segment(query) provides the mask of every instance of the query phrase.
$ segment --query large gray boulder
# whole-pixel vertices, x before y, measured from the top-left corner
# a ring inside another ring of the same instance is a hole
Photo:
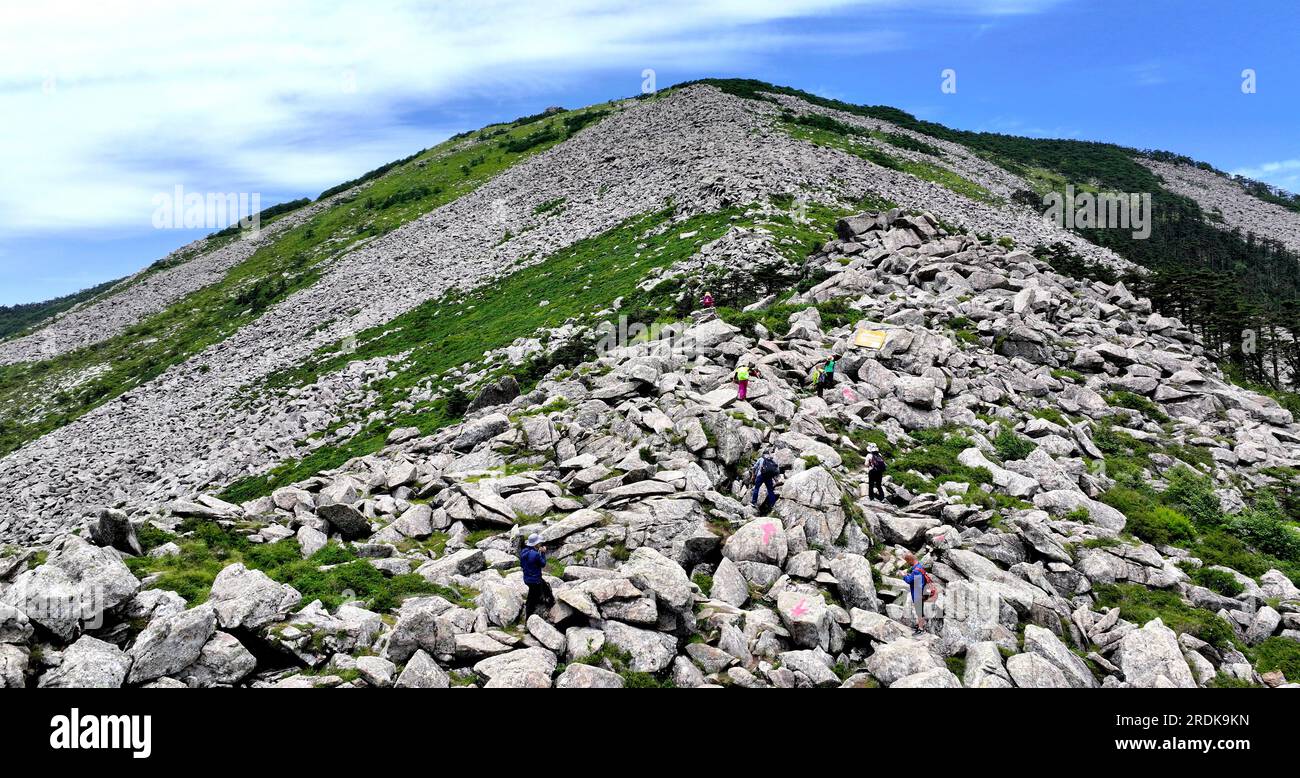
[[[618,647],[631,655],[630,669],[636,672],[659,673],[670,666],[677,654],[677,641],[673,636],[653,630],[641,629],[616,621],[605,621],[603,628],[606,642]]]
[[[63,652],[61,664],[41,676],[37,686],[43,688],[119,688],[125,682],[131,661],[117,646],[89,636],[83,636]]]
[[[624,684],[623,678],[614,672],[601,668],[578,663],[567,666],[565,670],[556,680],[555,688],[623,688]]]
[[[846,517],[842,503],[843,493],[838,483],[826,468],[817,466],[796,474],[787,479],[781,489],[777,510],[788,526],[801,525],[809,542],[827,547],[835,544],[843,533]]]
[[[835,577],[842,600],[846,607],[878,612],[880,605],[874,584],[871,565],[864,557],[854,554],[842,554],[830,561],[830,572]]]
[[[1085,662],[1066,647],[1056,635],[1047,629],[1029,623],[1025,628],[1024,637],[1024,650],[1040,655],[1059,669],[1072,688],[1095,688],[1098,684]]]
[[[216,613],[206,603],[189,610],[154,618],[141,633],[128,653],[133,662],[128,677],[128,683],[137,684],[172,675],[192,664],[200,655],[204,647],[216,630]]]
[[[791,589],[787,589],[778,595],[777,609],[782,622],[795,645],[806,648],[820,648],[827,651],[831,650],[833,617],[820,592]]]
[[[991,640],[971,644],[966,651],[963,685],[968,688],[1011,688],[1013,685],[1005,668],[1002,655],[997,644]]]
[[[696,587],[681,566],[653,548],[642,546],[633,551],[629,559],[620,566],[619,572],[639,588],[654,592],[660,606],[682,613],[688,613],[693,609]]]
[[[177,674],[189,687],[207,687],[232,685],[242,680],[256,669],[257,661],[253,654],[234,636],[224,632],[216,632],[203,646],[197,658],[192,664]]]
[[[714,572],[710,597],[737,607],[742,607],[749,597],[749,585],[734,562],[730,559],[724,556]]]
[[[1141,628],[1127,632],[1121,640],[1117,663],[1124,675],[1126,682],[1132,686],[1143,688],[1157,688],[1171,685],[1180,688],[1196,688],[1196,682],[1179,646],[1177,635],[1158,618],[1150,621]]]
[[[1059,489],[1040,493],[1034,496],[1033,501],[1036,507],[1058,516],[1070,513],[1081,508],[1087,512],[1092,522],[1106,529],[1117,531],[1123,530],[1127,519],[1122,513],[1108,505],[1092,499],[1077,491]]]
[[[924,640],[910,639],[901,639],[878,647],[865,664],[867,671],[885,685],[889,686],[905,677],[936,669],[946,669],[944,663],[932,652],[930,644]]]
[[[125,513],[114,509],[104,509],[100,513],[96,522],[90,528],[91,539],[96,545],[114,548],[125,553],[137,556],[143,555],[144,551],[138,539],[136,531]]]
[[[30,659],[29,650],[20,646],[8,644],[0,644],[0,689],[11,688],[24,688],[26,683],[26,675]]]
[[[26,643],[35,631],[25,613],[11,605],[0,603],[0,644]]]
[[[1072,686],[1058,667],[1039,654],[1031,653],[1022,653],[1010,657],[1006,663],[1007,670],[1016,686],[1022,688],[1068,688]]]
[[[224,568],[215,579],[207,602],[212,608],[222,629],[255,629],[284,619],[291,610],[302,601],[301,594],[290,586],[275,582],[261,571],[246,569],[242,563],[235,563]]]
[[[745,524],[728,538],[723,544],[723,555],[733,562],[754,562],[784,566],[788,551],[788,543],[784,523],[777,517],[759,517]]]
[[[450,688],[450,677],[423,649],[415,651],[394,684],[396,688]]]
[[[924,671],[903,677],[892,684],[890,688],[961,688],[962,683],[947,667],[941,667]]]
[[[491,681],[504,680],[511,676],[526,676],[533,673],[543,675],[548,679],[547,685],[558,664],[555,654],[543,648],[535,647],[516,650],[481,660],[473,666],[475,672],[486,677]]]
[[[493,382],[483,387],[469,404],[465,413],[472,413],[487,407],[508,403],[520,394],[519,384],[513,375],[505,374]]]
[[[47,559],[46,563],[19,575],[12,585],[0,595],[0,601],[23,611],[29,620],[46,628],[64,641],[71,641],[83,627],[102,626],[104,613],[130,599],[139,590],[139,582],[113,549],[97,547],[78,537],[67,534]]]
[[[486,567],[485,557],[481,550],[474,548],[466,548],[422,564],[415,572],[431,583],[440,584],[446,584],[453,576],[462,575],[469,575],[482,570]]]

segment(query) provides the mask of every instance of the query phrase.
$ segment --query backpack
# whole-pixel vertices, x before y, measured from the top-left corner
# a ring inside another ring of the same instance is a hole
[[[938,588],[922,562],[918,562],[904,577],[904,581],[908,584],[910,590],[913,586],[918,571],[922,578],[921,596],[923,600],[932,602],[937,599],[939,593]]]
[[[883,472],[886,468],[886,463],[882,455],[878,452],[873,452],[870,457],[869,464],[869,470],[873,472]]]
[[[764,455],[761,465],[761,474],[766,477],[776,477],[779,473],[779,464],[773,459]]]

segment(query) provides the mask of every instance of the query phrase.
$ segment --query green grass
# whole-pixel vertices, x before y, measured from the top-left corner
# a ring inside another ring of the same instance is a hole
[[[354,361],[409,352],[394,376],[370,385],[381,397],[364,410],[391,409],[419,383],[467,363],[478,364],[484,351],[507,346],[517,338],[547,327],[555,327],[572,318],[590,321],[615,298],[628,294],[651,269],[670,265],[695,253],[701,245],[724,234],[739,211],[731,210],[696,216],[654,236],[645,234],[671,217],[671,208],[634,217],[603,234],[576,243],[539,262],[460,297],[445,296],[430,300],[393,320],[357,335],[355,353],[349,353],[340,342],[321,350],[300,365],[267,378],[271,389],[302,385]],[[371,424],[345,443],[320,447],[305,459],[283,463],[266,475],[252,476],[230,486],[222,494],[223,499],[243,502],[383,447],[389,429],[413,425],[426,434],[457,420],[445,400]],[[571,367],[592,356],[588,346],[557,354],[548,362],[503,366],[501,372],[513,372],[525,391],[557,362]],[[697,232],[691,239],[680,239],[682,232]]]
[[[1094,587],[1097,608],[1119,607],[1123,618],[1142,626],[1154,618],[1160,618],[1165,625],[1176,632],[1190,634],[1221,649],[1237,646],[1238,642],[1231,625],[1210,611],[1195,608],[1183,602],[1176,592],[1152,589],[1140,584],[1099,584]]]
[[[1280,636],[1275,636],[1266,639],[1251,650],[1256,663],[1256,668],[1261,674],[1280,669],[1288,681],[1295,682],[1300,681],[1300,643]]]
[[[174,591],[193,606],[207,600],[213,580],[229,564],[242,563],[248,568],[261,570],[274,580],[295,587],[303,596],[301,606],[317,599],[332,610],[347,599],[363,600],[370,609],[385,612],[396,607],[403,596],[417,594],[441,594],[456,602],[465,600],[460,592],[431,584],[418,575],[410,574],[386,577],[375,567],[338,544],[330,543],[307,559],[302,559],[297,541],[291,538],[272,544],[255,544],[211,521],[188,520],[181,526],[186,537],[175,538],[182,551],[180,555],[160,558],[138,557],[126,560],[128,567],[139,577],[160,573],[159,579],[150,587]]]
[[[674,688],[675,685],[671,679],[661,679],[649,673],[629,670],[629,666],[632,661],[632,654],[607,641],[598,650],[575,662],[581,664],[608,669],[620,675],[624,679],[625,688]]]
[[[940,185],[967,198],[988,203],[1002,203],[1001,199],[982,186],[941,165],[894,156],[871,145],[866,140],[872,133],[820,115],[796,116],[786,113],[778,125],[794,139],[803,140],[818,146],[838,149],[884,167],[903,172]],[[904,148],[898,136],[876,133],[882,140]]]
[[[64,425],[227,337],[290,295],[317,282],[324,263],[345,253],[364,240],[390,231],[473,190],[507,168],[565,138],[562,113],[544,122],[554,136],[514,151],[502,144],[528,135],[531,130],[507,130],[502,141],[450,141],[416,155],[382,175],[354,197],[344,199],[270,241],[216,283],[195,292],[107,340],[44,361],[0,367],[0,455]],[[100,371],[73,387],[74,378]]]
[[[975,444],[957,428],[951,427],[942,428],[911,431],[909,436],[918,443],[913,447],[895,455],[888,465],[888,474],[898,483],[913,492],[933,492],[944,482],[963,482],[975,486],[992,483],[992,475],[986,468],[972,468],[958,463],[957,456],[964,450]],[[931,476],[932,480],[927,481],[908,472],[912,470]]]
[[[714,580],[712,576],[701,574],[695,574],[691,579],[700,589],[705,596],[709,596],[712,589]]]

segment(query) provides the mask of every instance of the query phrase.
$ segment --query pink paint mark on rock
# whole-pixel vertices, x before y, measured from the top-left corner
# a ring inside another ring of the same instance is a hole
[[[763,544],[768,545],[775,533],[775,527],[773,523],[770,522],[762,525],[763,537]]]
[[[808,612],[808,609],[806,605],[806,601],[802,600],[792,609],[792,615],[797,618]]]

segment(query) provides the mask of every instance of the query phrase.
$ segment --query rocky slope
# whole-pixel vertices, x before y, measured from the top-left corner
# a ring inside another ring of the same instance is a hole
[[[1277,402],[1227,383],[1187,330],[1123,288],[1060,276],[1028,253],[949,231],[931,214],[894,210],[845,218],[798,270],[792,291],[753,302],[747,311],[699,311],[670,339],[617,345],[578,365],[558,366],[523,394],[509,377],[484,388],[463,422],[431,433],[395,427],[382,450],[238,506],[207,495],[130,503],[73,522],[39,549],[12,548],[0,561],[0,678],[9,686],[619,687],[623,686],[1160,687],[1295,685],[1300,628],[1294,529],[1269,506],[1283,472],[1300,465],[1300,425]],[[736,265],[715,266],[757,234],[739,227],[682,263],[646,279],[641,294],[693,297],[703,282],[726,284]],[[533,531],[549,544],[554,607],[526,618],[515,549]],[[908,550],[927,560],[940,588],[924,632],[913,634],[900,576]],[[764,449],[785,466],[771,515],[749,508],[745,473]],[[861,453],[874,442],[890,457],[885,503],[867,500]],[[522,335],[510,349],[559,349],[593,334],[574,327]],[[810,370],[833,354],[840,359],[834,386],[820,398],[805,386]],[[742,362],[758,370],[747,400],[737,400],[731,371]],[[879,350],[854,345],[864,329],[886,331]],[[417,235],[406,235],[407,255],[420,254]],[[721,99],[702,89],[691,100]]]
[[[46,359],[100,342],[121,332],[149,315],[157,313],[189,294],[222,278],[229,270],[250,257],[260,246],[329,207],[336,198],[328,198],[295,211],[255,232],[251,232],[219,248],[207,249],[205,239],[186,245],[160,260],[161,271],[140,271],[98,297],[60,315],[34,332],[0,344],[0,365]]]
[[[1216,215],[1227,228],[1250,232],[1279,242],[1293,251],[1300,251],[1300,213],[1256,198],[1243,196],[1241,185],[1219,173],[1186,165],[1144,159],[1143,163],[1163,179],[1172,190],[1197,202],[1205,212]]]
[[[812,202],[850,202],[870,193],[909,209],[931,210],[950,224],[1012,240],[1023,246],[1063,241],[1094,261],[1123,264],[1120,258],[1046,222],[1024,206],[970,199],[942,186],[833,147],[814,145],[794,138],[779,126],[781,110],[776,104],[741,99],[702,84],[635,102],[546,152],[511,167],[481,187],[330,262],[319,281],[279,303],[229,337],[0,459],[0,538],[46,542],[77,519],[105,504],[141,505],[162,499],[186,497],[311,452],[311,437],[341,422],[343,410],[366,401],[355,374],[344,369],[316,387],[310,406],[296,398],[264,394],[256,387],[269,373],[310,360],[316,350],[390,319],[450,290],[464,290],[548,256],[578,240],[605,232],[629,217],[673,203],[678,219],[777,196],[801,196]],[[76,332],[111,331],[121,325],[114,310],[134,310],[153,291],[142,283],[87,311]],[[956,174],[996,194],[1014,186],[1013,177],[956,148],[944,161]],[[40,342],[39,332],[11,346],[28,350]],[[566,203],[561,212],[538,210],[555,201]],[[833,113],[819,106],[804,105],[807,114]],[[882,125],[844,114],[846,123]],[[67,387],[37,388],[50,396]],[[861,144],[889,145],[863,138]]]

